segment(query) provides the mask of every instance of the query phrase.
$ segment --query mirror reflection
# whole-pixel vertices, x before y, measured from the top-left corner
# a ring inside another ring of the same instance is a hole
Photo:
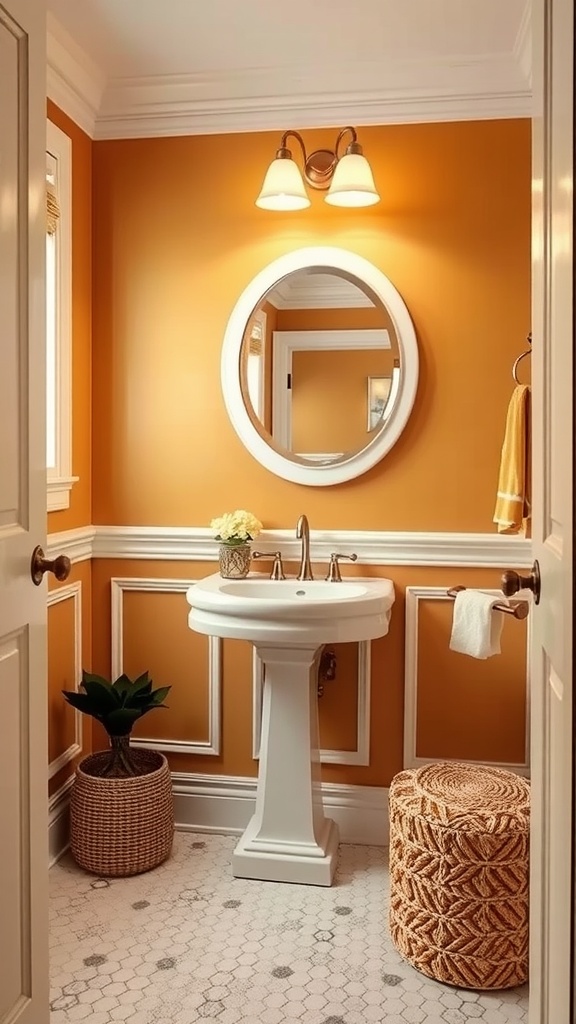
[[[343,271],[320,267],[308,267],[286,275],[265,293],[249,318],[244,331],[240,353],[241,389],[245,409],[262,437],[280,453],[298,461],[328,465],[362,450],[386,428],[398,398],[401,372],[400,350],[392,319],[381,301],[359,280]]]

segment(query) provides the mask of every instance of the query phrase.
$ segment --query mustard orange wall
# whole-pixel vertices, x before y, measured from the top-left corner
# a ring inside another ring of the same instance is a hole
[[[292,387],[291,402],[292,424],[292,451],[301,453],[357,451],[368,443],[368,376],[392,376],[393,356],[391,350],[365,350],[327,351],[312,350],[294,351],[292,362]]]
[[[91,357],[92,309],[92,140],[52,102],[48,100],[47,117],[71,138],[72,146],[72,430],[72,473],[80,478],[72,487],[69,509],[48,513],[48,533],[90,524],[92,520],[91,513]]]
[[[283,215],[257,210],[253,201],[277,143],[275,132],[235,136],[233,163],[227,135],[94,142],[94,442],[93,511],[96,524],[203,524],[232,505],[251,508],[267,527],[290,527],[305,508],[313,529],[490,531],[504,420],[512,385],[511,364],[523,346],[530,321],[530,125],[526,119],[362,128],[362,139],[383,199],[378,206],[358,211],[330,208],[317,193],[306,212]],[[305,488],[269,475],[244,449],[228,421],[220,391],[220,349],[228,317],[243,287],[271,260],[299,246],[326,244],[346,247],[375,263],[391,280],[405,300],[417,330],[422,372],[414,411],[401,438],[384,460],[361,478],[335,488]],[[305,139],[316,147],[333,142],[333,131],[305,131]]]

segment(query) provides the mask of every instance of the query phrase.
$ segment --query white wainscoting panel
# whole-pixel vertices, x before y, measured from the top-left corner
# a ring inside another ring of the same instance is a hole
[[[419,635],[419,607],[420,601],[438,600],[443,601],[451,601],[444,588],[429,586],[408,586],[406,590],[405,659],[404,752],[404,769],[419,767],[438,759],[417,757],[416,750],[418,699],[418,657]],[[496,767],[501,767],[524,776],[529,776],[530,768],[528,760],[520,764],[489,762]],[[526,725],[526,735],[525,750],[529,753],[529,679],[527,678]],[[501,591],[480,588],[485,592],[501,596]],[[528,626],[528,647],[530,642],[530,620]],[[440,759],[448,762],[449,757]],[[471,759],[469,763],[479,763]]]
[[[352,751],[323,749],[319,751],[320,763],[327,763],[366,766],[370,764],[370,724],[371,706],[370,697],[371,675],[371,641],[363,641],[358,644],[357,679],[357,718],[356,749]],[[262,702],[264,676],[264,667],[256,648],[253,648],[253,759],[259,759],[260,747]]]
[[[207,740],[170,740],[151,737],[131,739],[131,746],[147,748],[176,753],[211,755],[219,755],[221,742],[222,641],[217,637],[208,637],[209,665],[208,675],[209,717]],[[123,673],[123,596],[126,591],[152,593],[184,593],[198,581],[189,579],[142,577],[128,577],[124,578],[111,578],[111,663],[113,679]]]
[[[66,600],[72,600],[74,611],[74,689],[78,690],[82,675],[82,584],[80,580],[47,592],[47,606],[50,607]],[[82,731],[83,721],[81,712],[74,708],[74,741],[67,749],[50,762],[48,769],[48,776],[50,779],[82,752]]]

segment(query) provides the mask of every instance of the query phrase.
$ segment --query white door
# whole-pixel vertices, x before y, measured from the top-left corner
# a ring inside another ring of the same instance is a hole
[[[533,550],[541,571],[541,599],[533,613],[533,643],[531,655],[532,697],[531,930],[530,971],[530,1024],[568,1024],[572,1021],[571,992],[574,953],[571,938],[574,896],[571,875],[573,857],[572,666],[573,490],[573,205],[574,13],[573,0],[534,0],[532,7],[535,108],[533,163],[533,484]]]
[[[36,0],[0,0],[0,811],[0,1024],[45,1024],[48,1020],[47,853],[46,590],[32,584],[29,563],[33,548],[44,540],[46,527],[44,352],[45,308],[44,275],[45,229],[45,38],[44,5]]]

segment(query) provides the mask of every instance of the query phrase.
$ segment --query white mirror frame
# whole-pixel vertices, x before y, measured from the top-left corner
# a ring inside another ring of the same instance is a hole
[[[232,312],[225,331],[221,361],[221,381],[226,408],[233,426],[246,448],[260,464],[278,476],[296,483],[312,486],[327,486],[341,483],[362,475],[383,458],[399,438],[410,416],[417,390],[419,367],[418,349],[414,327],[403,299],[387,277],[369,261],[350,251],[334,247],[306,247],[291,252],[275,260],[258,273],[243,291]],[[241,386],[240,363],[242,342],[247,322],[266,293],[286,275],[311,267],[339,270],[353,276],[365,284],[384,305],[393,323],[399,347],[402,376],[397,403],[386,423],[365,448],[328,465],[308,464],[284,456],[268,444],[255,427],[245,407]]]

